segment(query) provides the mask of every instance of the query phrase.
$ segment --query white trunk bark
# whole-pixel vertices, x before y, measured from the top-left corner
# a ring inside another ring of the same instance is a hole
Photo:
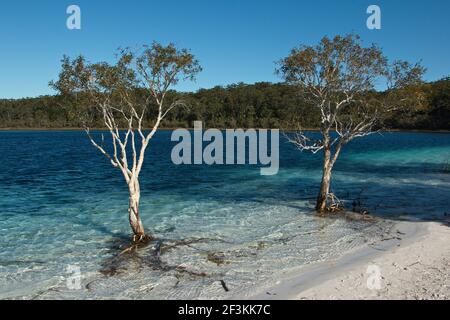
[[[316,211],[320,213],[326,211],[327,207],[327,202],[329,194],[330,186],[331,182],[332,172],[334,165],[339,156],[342,149],[342,144],[341,142],[337,145],[333,156],[331,151],[331,147],[329,143],[329,135],[323,140],[327,143],[324,149],[323,175],[322,178],[321,187],[317,199],[316,207]]]
[[[139,210],[140,198],[140,187],[139,182],[137,178],[132,178],[129,183],[129,191],[130,195],[129,200],[129,219],[130,225],[137,240],[142,240],[145,236],[145,231],[142,222],[140,218]]]
[[[330,186],[331,178],[332,167],[329,159],[325,159],[324,161],[323,172],[321,187],[318,196],[316,206],[316,211],[319,212],[324,212],[326,209]]]

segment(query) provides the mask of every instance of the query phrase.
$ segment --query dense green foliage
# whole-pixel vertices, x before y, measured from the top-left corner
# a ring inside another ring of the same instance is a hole
[[[182,99],[191,107],[187,109],[180,108],[172,111],[163,123],[164,128],[191,127],[194,120],[202,120],[207,127],[230,128],[239,127],[246,128],[251,127],[290,128],[295,127],[298,122],[304,127],[311,128],[318,126],[320,117],[317,110],[307,104],[298,96],[295,88],[285,84],[258,83],[250,85],[240,83],[224,87],[215,87],[211,89],[202,89],[194,93],[185,93],[171,92],[168,99]],[[0,100],[0,128],[76,128],[81,127],[79,112],[83,107],[75,102],[71,103],[58,96],[44,96],[36,98],[30,98],[15,100]],[[425,97],[425,102],[423,106],[417,109],[395,113],[386,120],[386,124],[391,128],[404,129],[450,129],[450,77],[436,82],[425,84],[422,89]],[[96,127],[102,127],[102,121],[96,121]],[[148,122],[152,121],[153,115],[150,111]]]
[[[394,128],[407,128],[435,130],[443,129],[448,130],[450,129],[450,78],[443,78],[445,79],[423,85],[422,90],[425,97],[425,103],[422,107],[415,110],[411,110],[395,113],[387,121],[388,126]]]

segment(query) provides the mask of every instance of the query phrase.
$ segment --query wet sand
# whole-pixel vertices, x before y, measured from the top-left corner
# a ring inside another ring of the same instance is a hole
[[[273,286],[268,288],[263,288],[254,295],[240,298],[261,299],[377,299],[448,299],[450,295],[450,228],[447,222],[400,222],[392,230],[390,236],[355,250],[336,260],[312,265],[288,273]]]

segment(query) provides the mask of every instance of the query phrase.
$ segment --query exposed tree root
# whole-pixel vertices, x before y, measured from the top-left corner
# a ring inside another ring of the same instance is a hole
[[[107,259],[102,263],[102,267],[99,271],[104,277],[125,276],[141,272],[145,270],[149,270],[163,274],[168,273],[177,279],[173,287],[177,287],[182,279],[191,280],[196,280],[199,278],[207,278],[214,282],[219,281],[226,292],[230,291],[223,280],[215,279],[214,274],[209,274],[200,270],[194,270],[182,264],[172,265],[162,260],[161,256],[179,247],[186,246],[198,250],[202,254],[206,256],[207,261],[214,263],[219,266],[228,264],[232,262],[226,259],[230,252],[210,251],[195,247],[194,244],[205,243],[212,241],[227,242],[221,239],[201,238],[194,238],[177,240],[165,239],[154,239],[148,242],[138,241],[140,242],[125,243],[123,238],[113,240],[111,250],[118,252],[111,258]],[[232,252],[232,256],[256,255],[257,251],[265,249],[269,244],[265,242],[258,242],[258,244],[250,248],[253,252]],[[94,283],[102,278],[97,278],[85,285],[87,290],[93,290]]]
[[[143,235],[134,235],[133,238],[133,243],[136,244],[147,244],[153,240],[154,240],[154,237],[150,235],[145,234]]]
[[[326,206],[324,210],[318,212],[318,216],[322,216],[328,213],[336,213],[341,212],[344,210],[344,206],[343,202],[332,193],[330,191],[327,196],[326,202]]]
[[[119,255],[125,254],[126,253],[133,252],[141,248],[147,247],[154,239],[151,235],[134,235],[132,241],[131,245],[130,245],[120,252]]]
[[[370,222],[378,220],[375,217],[371,216],[368,210],[363,208],[362,201],[362,193],[365,191],[362,188],[357,198],[353,200],[352,207],[352,212],[350,212],[345,209],[344,202],[339,199],[332,193],[328,194],[327,205],[325,210],[321,212],[318,212],[318,216],[323,217],[342,217],[349,220],[356,221],[366,221]]]
[[[160,250],[161,254],[164,254],[178,247],[183,246],[189,246],[193,244],[202,243],[204,243],[210,241],[214,241],[213,239],[201,238],[194,238],[190,239],[185,239],[172,241],[172,243],[171,244],[169,239],[165,241],[170,242],[167,244],[161,245]]]
[[[325,218],[341,218],[352,221],[374,222],[378,220],[378,218],[371,215],[367,213],[362,213],[364,214],[358,213],[350,212],[343,209],[340,211],[333,211],[335,212],[328,211],[322,212],[317,214],[318,217]]]
[[[180,274],[186,274],[190,276],[199,277],[207,277],[208,275],[204,272],[198,272],[190,270],[189,270],[185,267],[182,266],[178,266],[173,269],[170,269],[176,271]]]
[[[328,204],[326,210],[333,213],[336,212],[340,212],[344,210],[344,207],[343,202],[332,193],[329,193],[327,197],[329,198],[327,200]]]

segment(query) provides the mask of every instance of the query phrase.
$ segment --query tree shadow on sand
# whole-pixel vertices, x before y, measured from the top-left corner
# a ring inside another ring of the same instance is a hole
[[[120,238],[114,238],[110,240],[109,251],[112,257],[105,259],[101,264],[100,273],[109,277],[132,271],[133,272],[141,272],[145,267],[157,272],[165,272],[174,271],[178,274],[184,274],[197,277],[205,277],[208,275],[203,272],[197,272],[178,265],[170,265],[162,260],[161,256],[178,247],[187,246],[200,243],[206,243],[210,241],[219,241],[219,240],[203,238],[192,238],[179,240],[163,239],[155,239],[142,243],[134,243],[128,239]]]

